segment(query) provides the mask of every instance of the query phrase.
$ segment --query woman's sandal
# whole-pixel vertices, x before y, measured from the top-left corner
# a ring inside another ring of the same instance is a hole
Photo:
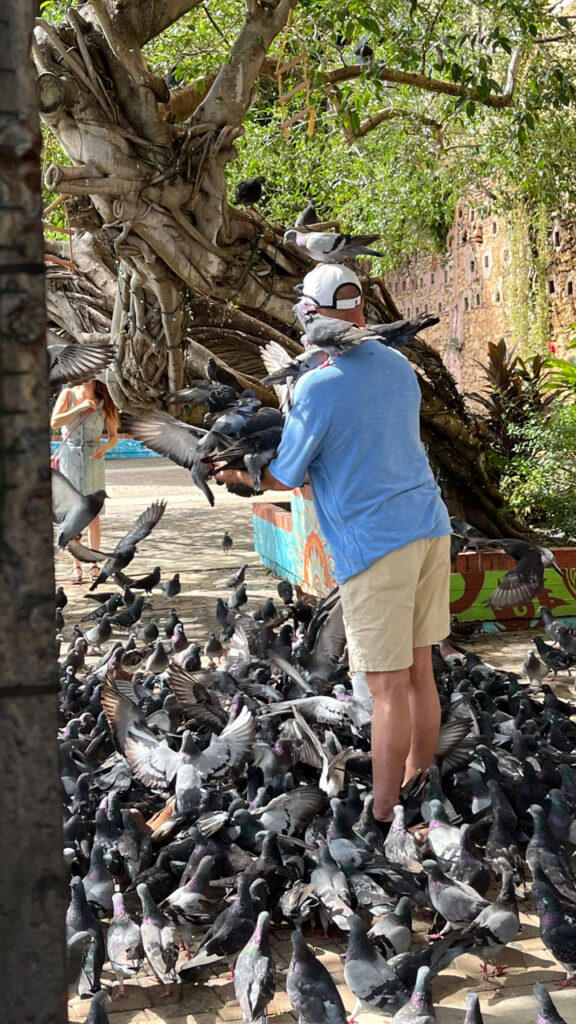
[[[73,584],[78,585],[82,583],[82,570],[78,568],[75,568],[72,573],[69,577],[69,581]]]

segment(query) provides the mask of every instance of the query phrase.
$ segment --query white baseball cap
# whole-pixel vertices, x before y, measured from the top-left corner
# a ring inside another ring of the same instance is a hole
[[[305,276],[302,286],[302,297],[312,299],[319,307],[342,309],[352,309],[358,307],[362,301],[362,287],[359,279],[353,271],[343,265],[323,263],[319,265]],[[354,285],[358,290],[358,294],[352,297],[338,298],[338,290],[345,285]]]

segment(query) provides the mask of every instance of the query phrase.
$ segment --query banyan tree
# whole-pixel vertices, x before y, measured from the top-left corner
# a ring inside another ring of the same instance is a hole
[[[240,209],[228,202],[227,173],[259,80],[275,77],[267,51],[285,27],[295,0],[247,0],[221,67],[199,82],[172,88],[147,63],[142,48],[183,16],[198,17],[211,5],[185,0],[93,0],[68,11],[60,22],[37,20],[32,48],[43,122],[68,160],[45,164],[45,185],[67,208],[66,242],[47,241],[49,324],[58,337],[77,342],[112,341],[117,358],[108,383],[119,408],[132,409],[165,404],[164,395],[206,375],[209,360],[233,374],[240,387],[252,387],[270,402],[276,399],[259,383],[265,372],[258,352],[272,338],[296,354],[300,349],[293,311],[294,288],[311,265],[296,247],[283,244],[284,225],[270,223],[253,208]],[[424,344],[410,355],[419,373],[423,396],[422,433],[453,509],[496,535],[514,528],[503,515],[500,491],[485,458],[486,441],[480,424],[470,415],[438,353]],[[398,319],[398,311],[381,278],[370,278],[364,269],[368,316],[383,321]]]

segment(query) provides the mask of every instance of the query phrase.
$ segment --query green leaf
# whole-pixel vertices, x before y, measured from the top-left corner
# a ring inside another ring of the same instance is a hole
[[[469,100],[466,104],[465,108],[467,116],[470,118],[474,117],[476,110],[476,105],[473,101]]]

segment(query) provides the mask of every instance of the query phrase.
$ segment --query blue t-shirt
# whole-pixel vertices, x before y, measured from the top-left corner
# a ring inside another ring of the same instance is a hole
[[[438,537],[450,533],[449,517],[420,439],[419,415],[421,390],[411,364],[402,354],[371,340],[338,356],[331,365],[308,372],[296,384],[293,407],[287,417],[278,453],[268,468],[275,478],[288,487],[301,486],[308,472],[318,518],[332,551],[337,578],[340,583],[367,568],[380,557],[417,539]]]

